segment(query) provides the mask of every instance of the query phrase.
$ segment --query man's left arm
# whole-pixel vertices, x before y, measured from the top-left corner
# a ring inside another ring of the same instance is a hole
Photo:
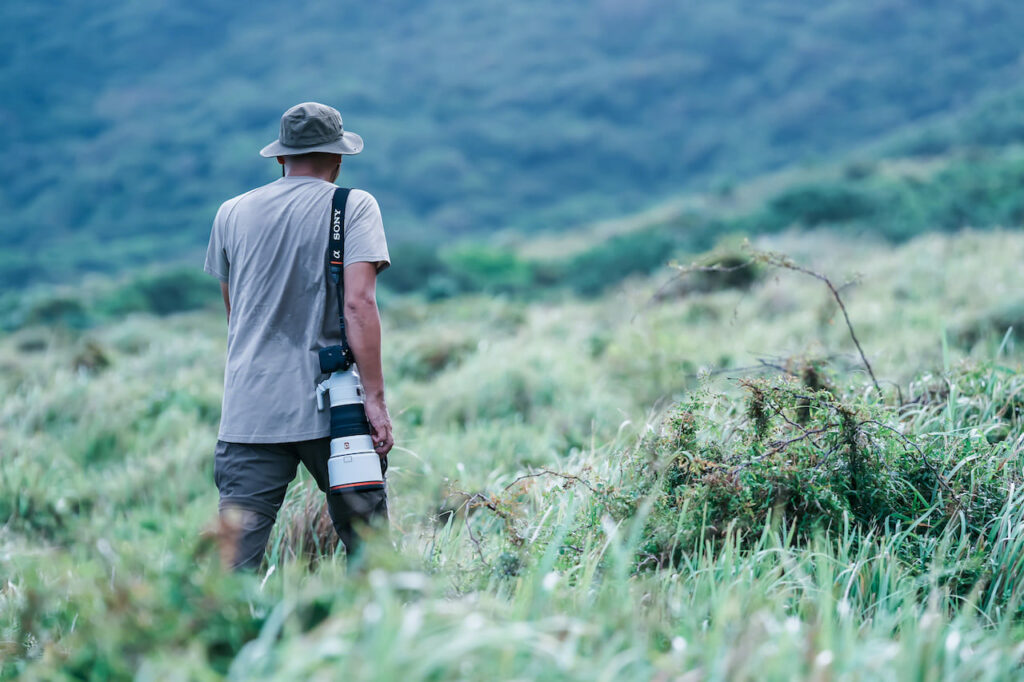
[[[366,395],[365,411],[371,427],[374,447],[377,453],[383,457],[390,451],[393,445],[392,426],[385,399],[381,355],[381,324],[375,294],[377,267],[375,263],[357,262],[344,268],[344,311],[348,341],[355,359]]]
[[[383,458],[393,445],[392,426],[384,395],[384,381],[381,365],[381,326],[376,300],[376,275],[390,264],[379,206],[373,196],[361,190],[352,190],[349,195],[346,213],[344,267],[343,273],[345,298],[344,307],[348,339],[357,364],[366,394],[365,410],[371,426],[375,449]]]

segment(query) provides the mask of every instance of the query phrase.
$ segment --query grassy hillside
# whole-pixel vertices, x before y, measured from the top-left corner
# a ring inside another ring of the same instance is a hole
[[[211,472],[224,350],[222,313],[213,309],[161,317],[136,312],[83,333],[37,324],[0,339],[1,518],[0,677],[27,679],[305,679],[342,672],[351,679],[935,679],[999,680],[1020,673],[1020,625],[1021,350],[1010,330],[1024,324],[1019,272],[1024,236],[1014,232],[922,236],[894,249],[819,232],[762,239],[756,246],[783,251],[841,281],[859,270],[859,283],[841,289],[859,337],[882,383],[883,396],[871,389],[834,303],[820,282],[791,271],[759,270],[738,289],[720,280],[664,286],[672,271],[634,279],[605,297],[535,302],[485,295],[436,301],[402,297],[386,301],[387,366],[398,444],[391,463],[393,541],[375,543],[369,572],[352,576],[317,523],[320,508],[307,477],[292,489],[260,576],[225,575],[217,562],[215,493]]]
[[[999,140],[1015,139],[1009,113],[990,102],[971,113],[971,118],[934,122],[927,137],[932,156],[903,156],[923,145],[922,129],[881,142],[871,157],[787,168],[709,192],[686,195],[631,216],[598,222],[580,229],[538,234],[506,229],[489,238],[400,245],[392,250],[397,265],[380,280],[384,296],[409,295],[430,301],[465,295],[504,295],[521,302],[555,300],[571,294],[592,298],[620,288],[624,280],[658,271],[670,262],[734,263],[743,256],[736,251],[744,236],[827,229],[884,243],[899,243],[929,231],[954,232],[965,226],[985,229],[1020,225],[1024,219],[1024,148],[1019,144],[985,147],[979,131],[1000,131]],[[195,265],[162,265],[79,279],[72,272],[64,286],[37,285],[0,292],[0,332],[35,324],[58,324],[82,330],[131,313],[148,311],[164,315],[218,304],[218,295],[209,278]],[[742,279],[751,273],[746,271],[734,274]]]
[[[126,266],[196,257],[219,201],[275,177],[276,165],[258,158],[255,151],[275,136],[280,112],[297,101],[316,99],[340,104],[349,126],[366,136],[367,152],[345,166],[344,181],[371,190],[379,197],[393,238],[438,240],[514,227],[533,233],[631,212],[688,189],[707,187],[808,158],[830,156],[927,119],[966,109],[1020,81],[1017,37],[1024,26],[1024,8],[1009,0],[946,4],[915,0],[674,3],[631,2],[382,2],[341,7],[314,0],[283,4],[262,0],[246,3],[245,9],[205,0],[90,3],[71,0],[55,7],[9,2],[0,12],[7,50],[0,64],[0,139],[11,161],[0,187],[0,287],[70,278],[83,271],[119,271]],[[1003,144],[1008,138],[986,134],[987,144]]]

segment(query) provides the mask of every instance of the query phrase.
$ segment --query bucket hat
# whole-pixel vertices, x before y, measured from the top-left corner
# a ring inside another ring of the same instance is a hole
[[[285,112],[281,119],[279,139],[269,144],[260,151],[261,157],[272,157],[321,152],[351,155],[361,153],[363,146],[363,140],[359,135],[343,129],[342,118],[338,110],[326,105],[314,102],[305,102],[292,107]]]

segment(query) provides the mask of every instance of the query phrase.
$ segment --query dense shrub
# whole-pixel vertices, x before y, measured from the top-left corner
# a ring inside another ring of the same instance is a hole
[[[969,349],[983,339],[1002,336],[1012,330],[1019,335],[1024,329],[1024,300],[1015,300],[1006,302],[986,311],[981,311],[971,319],[952,330],[953,339],[962,346]]]
[[[931,184],[922,189],[924,195],[921,202],[929,207],[926,220],[931,226],[951,230],[969,226],[1016,226],[1024,223],[1024,159],[1006,158],[991,156],[957,162],[940,173]]]
[[[462,337],[449,333],[442,332],[427,339],[402,353],[397,368],[400,375],[415,381],[427,380],[444,370],[456,365],[477,347],[478,339],[471,337]]]
[[[386,271],[381,280],[382,285],[398,293],[420,292],[425,291],[431,278],[447,274],[447,267],[440,257],[436,246],[428,243],[408,242],[400,242],[390,248],[392,260],[397,266]]]
[[[834,224],[866,219],[874,214],[877,209],[873,196],[854,185],[836,183],[832,184],[818,183],[819,184],[799,185],[785,190],[769,201],[764,217],[765,226],[776,229],[795,224],[811,227],[823,224]]]
[[[204,273],[194,268],[179,267],[164,270],[144,271],[120,281],[107,281],[98,285],[67,292],[44,290],[20,296],[7,295],[0,302],[0,330],[9,331],[32,325],[57,326],[78,330],[87,329],[110,319],[133,313],[147,313],[165,315],[199,309],[216,304],[220,297],[216,282]]]
[[[529,264],[512,251],[487,245],[467,243],[441,253],[441,257],[447,268],[448,274],[458,282],[462,290],[493,293],[517,293],[524,292],[532,285],[532,271]]]
[[[83,329],[91,324],[91,316],[82,301],[71,296],[58,295],[51,298],[45,298],[28,304],[28,309],[23,318],[22,323],[27,326],[32,325],[53,325],[64,326],[74,329]]]
[[[775,522],[806,541],[820,531],[853,527],[863,534],[901,527],[910,534],[902,557],[923,571],[927,558],[916,551],[921,544],[937,539],[952,522],[973,538],[983,538],[998,521],[1014,490],[1022,484],[1020,453],[998,439],[984,438],[984,430],[1017,433],[1024,427],[1024,411],[1013,406],[1022,382],[1017,377],[999,377],[989,368],[976,368],[951,378],[960,402],[954,418],[975,428],[955,436],[936,427],[948,416],[946,399],[926,391],[906,405],[893,404],[807,387],[795,378],[743,382],[747,396],[745,413],[735,415],[735,421],[718,417],[704,397],[670,409],[656,438],[647,439],[617,495],[622,499],[652,499],[654,505],[647,520],[640,563],[660,566],[678,561],[682,555],[705,542],[736,536],[743,542],[756,542],[766,523]],[[1009,409],[971,408],[993,401],[1010,401]]]
[[[19,679],[18,668],[46,653],[46,663],[59,663],[62,679],[87,680],[129,680],[156,647],[179,651],[187,670],[184,677],[197,680],[196,659],[201,660],[207,670],[225,674],[236,651],[258,634],[268,611],[268,600],[258,591],[252,578],[224,573],[218,564],[212,538],[185,537],[174,556],[143,552],[119,545],[117,558],[132,569],[108,573],[99,564],[83,564],[62,556],[58,580],[45,582],[30,572],[4,615],[3,623],[16,625],[24,639],[12,643],[21,665],[1,666],[0,671]],[[62,601],[47,599],[55,591],[62,594],[89,593],[103,597],[79,600],[76,611],[64,610]],[[98,541],[110,557],[115,550],[106,539]],[[61,647],[52,646],[55,637],[60,637]],[[59,679],[44,673],[39,679]]]
[[[748,289],[763,277],[763,268],[752,260],[750,256],[739,253],[719,253],[703,258],[693,265],[682,267],[678,276],[661,287],[655,294],[656,300],[662,300],[729,289]]]
[[[573,257],[566,263],[563,282],[580,295],[593,296],[630,275],[648,273],[665,265],[670,259],[677,244],[676,238],[668,229],[660,227],[648,230],[616,236]]]
[[[99,299],[95,304],[96,311],[104,315],[119,315],[132,312],[149,312],[159,315],[164,315],[201,308],[216,301],[218,297],[216,284],[209,276],[195,268],[177,268],[169,270],[145,273],[136,276]]]

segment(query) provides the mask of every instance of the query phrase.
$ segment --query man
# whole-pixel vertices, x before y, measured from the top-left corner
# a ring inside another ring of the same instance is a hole
[[[215,453],[215,480],[220,496],[219,510],[237,532],[232,567],[258,568],[287,488],[301,461],[325,493],[328,489],[329,410],[318,411],[314,391],[321,378],[317,350],[340,343],[337,295],[326,274],[325,258],[329,235],[329,216],[342,156],[358,154],[364,145],[360,136],[343,129],[341,114],[330,106],[309,102],[292,107],[282,116],[279,139],[261,150],[262,157],[275,157],[282,166],[281,179],[224,202],[214,221],[204,270],[220,280],[228,322],[228,344],[221,422]],[[393,444],[381,365],[381,329],[375,294],[376,275],[390,264],[378,203],[367,191],[351,190],[345,211],[344,302],[347,337],[364,385],[366,412],[375,449],[386,469],[386,456]],[[327,494],[329,515],[350,556],[357,546],[362,527],[387,520],[386,490]]]

